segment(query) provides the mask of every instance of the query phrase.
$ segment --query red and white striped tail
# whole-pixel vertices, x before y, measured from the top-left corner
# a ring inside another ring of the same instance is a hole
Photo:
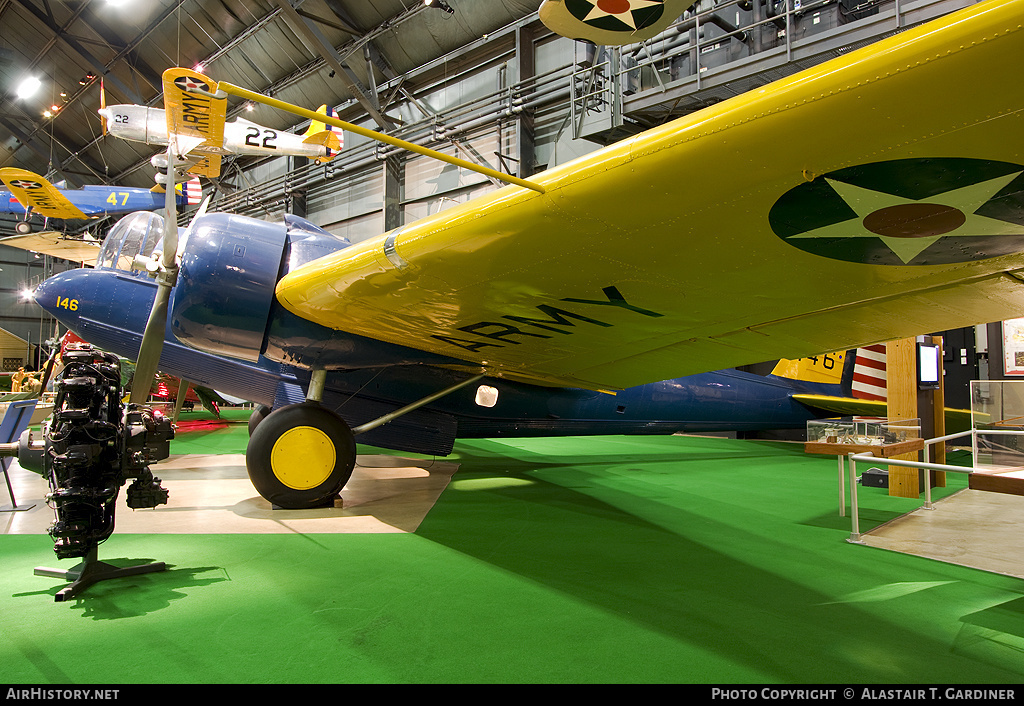
[[[188,205],[196,205],[202,202],[202,189],[200,181],[198,177],[194,176],[189,181],[184,183],[183,185]]]
[[[854,397],[860,399],[887,400],[886,357],[886,346],[882,344],[857,349],[853,378],[852,389]]]

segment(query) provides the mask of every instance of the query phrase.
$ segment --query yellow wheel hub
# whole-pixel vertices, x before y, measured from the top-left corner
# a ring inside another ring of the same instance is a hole
[[[299,426],[288,430],[280,436],[274,444],[271,453],[271,467],[275,477],[283,484],[295,490],[308,490],[318,486],[328,479],[335,467],[336,457],[334,445],[329,436],[319,429],[309,426]]]

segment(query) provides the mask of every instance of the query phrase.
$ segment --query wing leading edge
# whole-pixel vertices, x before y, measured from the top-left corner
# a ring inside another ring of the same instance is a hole
[[[775,358],[792,358],[1020,315],[1024,301],[1024,80],[1004,76],[1024,52],[1024,1],[990,0],[534,176],[544,194],[511,185],[293,270],[277,287],[278,300],[292,312],[326,326],[465,360],[491,374],[534,382],[596,388],[615,388]]]

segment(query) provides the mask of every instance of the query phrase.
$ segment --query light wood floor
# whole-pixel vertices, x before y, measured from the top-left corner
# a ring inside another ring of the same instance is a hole
[[[407,459],[390,456],[359,456],[353,475],[342,494],[341,507],[307,510],[276,510],[255,491],[246,474],[243,455],[176,455],[150,468],[169,491],[169,502],[154,509],[132,510],[125,505],[123,488],[117,502],[115,524],[117,533],[215,534],[246,533],[388,533],[415,531],[459,466],[451,462]],[[0,531],[4,534],[45,534],[54,520],[54,513],[46,504],[47,483],[39,475],[21,469],[15,461],[9,470],[18,508],[32,508],[14,512],[4,484],[0,483],[0,501],[5,512],[0,513]]]

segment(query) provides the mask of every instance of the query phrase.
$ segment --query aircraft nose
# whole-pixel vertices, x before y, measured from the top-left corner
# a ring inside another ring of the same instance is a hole
[[[42,308],[63,324],[70,327],[72,323],[79,319],[80,300],[77,294],[81,290],[82,270],[71,270],[51,276],[38,285],[32,293],[32,299]]]

